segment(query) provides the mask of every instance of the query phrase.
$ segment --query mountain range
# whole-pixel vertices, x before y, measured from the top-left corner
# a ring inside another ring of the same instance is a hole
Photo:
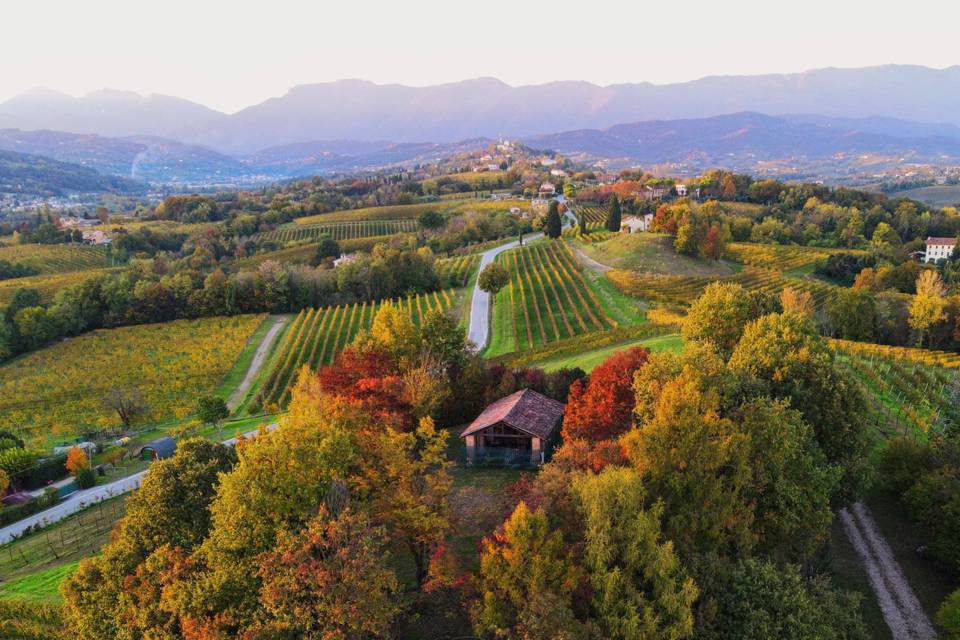
[[[257,183],[300,176],[352,171],[433,160],[460,151],[481,148],[499,134],[542,148],[594,159],[618,159],[622,164],[673,162],[754,170],[758,161],[786,160],[834,166],[858,155],[883,156],[886,162],[960,163],[960,66],[943,69],[894,65],[856,69],[822,69],[798,74],[712,77],[664,86],[646,83],[599,86],[581,81],[512,87],[490,77],[427,87],[382,85],[356,80],[297,86],[280,96],[228,115],[180,98],[105,90],[78,97],[40,88],[0,103],[0,148],[145,182],[194,185]]]
[[[827,68],[800,73],[747,76],[712,76],[693,81],[661,85],[638,83],[601,86],[576,80],[513,87],[491,77],[424,87],[351,80],[295,86],[286,93],[228,115],[180,98],[103,90],[79,98],[45,89],[34,90],[0,103],[0,128],[43,129],[117,137],[156,136],[206,146],[231,155],[249,154],[268,147],[322,140],[390,141],[394,143],[450,142],[479,137],[526,137],[571,130],[609,127],[617,124],[658,119],[692,119],[745,111],[773,114],[811,114],[843,118],[881,116],[925,123],[960,125],[960,65],[941,70],[909,65],[889,65],[855,69]]]

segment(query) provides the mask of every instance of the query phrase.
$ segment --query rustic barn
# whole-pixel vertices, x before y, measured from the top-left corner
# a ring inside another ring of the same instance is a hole
[[[563,404],[530,389],[523,389],[495,402],[486,408],[461,435],[466,447],[468,463],[498,462],[527,466],[539,466],[544,462],[559,429],[564,410]]]

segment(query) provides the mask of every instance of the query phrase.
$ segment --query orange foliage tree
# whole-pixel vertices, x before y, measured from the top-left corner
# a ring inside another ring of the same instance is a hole
[[[90,467],[90,461],[85,451],[79,447],[72,447],[68,452],[65,465],[68,471],[71,475],[76,476],[82,471]]]

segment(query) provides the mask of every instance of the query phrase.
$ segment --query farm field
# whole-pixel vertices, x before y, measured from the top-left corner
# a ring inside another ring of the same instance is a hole
[[[451,215],[474,211],[507,211],[514,206],[529,208],[529,202],[525,200],[500,200],[459,199],[407,205],[395,205],[344,210],[298,218],[294,222],[299,225],[346,221],[363,221],[409,219],[415,220],[424,211],[434,211],[446,215]]]
[[[746,266],[742,271],[726,277],[697,277],[648,274],[622,270],[611,270],[606,275],[622,293],[640,298],[661,302],[686,305],[696,299],[711,282],[719,281],[739,283],[747,289],[775,294],[779,294],[784,288],[790,287],[800,291],[810,292],[818,309],[839,287],[816,280],[786,277],[779,271]]]
[[[450,258],[440,259],[435,262],[435,267],[438,274],[447,286],[456,288],[465,287],[472,278],[476,271],[480,261],[480,256],[477,254],[469,254]]]
[[[87,270],[26,277],[0,281],[0,306],[8,304],[12,299],[18,289],[23,288],[32,288],[37,290],[43,302],[49,302],[60,289],[80,283],[97,276],[118,270],[109,268]]]
[[[645,347],[654,352],[661,351],[680,351],[683,346],[683,339],[678,334],[669,334],[610,346],[569,356],[534,363],[534,365],[542,368],[548,372],[563,368],[579,367],[588,373],[615,353],[634,347]]]
[[[285,263],[298,263],[302,264],[310,262],[314,257],[320,243],[308,243],[295,245],[278,250],[259,253],[236,260],[233,264],[233,268],[246,268],[258,265],[270,260]],[[342,253],[349,253],[355,251],[369,251],[374,245],[387,242],[397,237],[395,234],[386,236],[375,236],[338,241]]]
[[[939,352],[837,340],[831,340],[831,344],[840,355],[846,368],[862,386],[869,400],[873,420],[883,433],[897,433],[925,439],[932,433],[942,432],[945,423],[960,421],[960,407],[956,403],[956,394],[960,388],[960,354]]]
[[[585,243],[583,250],[586,255],[602,264],[621,269],[660,274],[668,274],[678,276],[723,276],[734,272],[728,266],[720,262],[700,259],[678,254],[674,251],[672,236],[647,233],[616,233],[614,237],[602,242]]]
[[[725,257],[740,263],[751,266],[788,271],[806,268],[826,259],[831,255],[837,253],[849,253],[861,255],[866,252],[855,250],[822,248],[793,245],[783,245],[740,243],[730,243],[725,250]]]
[[[510,283],[498,293],[494,306],[491,339],[486,354],[492,356],[519,351],[593,332],[614,329],[621,325],[635,324],[643,321],[642,314],[633,303],[621,304],[620,296],[610,291],[601,296],[585,275],[568,243],[544,241],[505,252],[497,258],[510,274]]]
[[[111,389],[133,387],[139,390],[150,407],[147,418],[154,421],[185,417],[193,410],[197,396],[214,391],[231,368],[253,333],[262,323],[265,315],[249,315],[226,318],[208,318],[94,331],[25,355],[0,367],[0,420],[8,429],[37,444],[46,444],[81,433],[85,429],[116,425],[119,421],[113,411],[105,407],[102,398]]]
[[[602,225],[606,222],[607,211],[601,207],[595,206],[577,206],[576,209],[577,214],[586,217],[588,227],[593,224]]]
[[[960,185],[936,185],[891,193],[890,197],[914,199],[935,207],[956,206],[960,203]]]
[[[301,367],[307,365],[314,368],[330,363],[338,352],[342,351],[359,332],[370,327],[378,309],[383,303],[355,303],[350,305],[303,310],[292,321],[268,366],[269,373],[264,380],[259,393],[260,404],[264,407],[282,407],[289,401],[289,393]],[[408,312],[415,325],[419,325],[429,310],[437,309],[450,310],[458,301],[456,292],[449,290],[436,292],[408,297],[395,302]]]
[[[363,220],[321,223],[308,225],[298,224],[285,225],[275,230],[256,234],[253,239],[260,241],[268,241],[280,243],[315,241],[326,235],[337,241],[378,236],[387,236],[398,233],[417,231],[417,220],[407,218],[394,220]]]
[[[107,266],[108,255],[107,250],[103,247],[69,244],[19,244],[0,247],[0,260],[32,267],[36,270],[37,275],[43,275],[88,270]]]

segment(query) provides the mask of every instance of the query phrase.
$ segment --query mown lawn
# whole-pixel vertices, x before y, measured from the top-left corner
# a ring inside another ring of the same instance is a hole
[[[74,561],[69,563],[53,567],[6,582],[0,583],[0,599],[24,599],[38,601],[57,601],[61,600],[59,589],[60,584],[66,576],[77,568],[79,561]]]
[[[647,233],[622,234],[600,243],[581,245],[584,253],[601,264],[614,268],[678,276],[718,276],[731,274],[733,269],[721,262],[700,259],[677,254],[673,247],[673,238],[667,235]]]
[[[544,361],[533,365],[540,367],[547,371],[552,371],[563,368],[579,367],[588,373],[612,355],[618,352],[637,346],[647,347],[652,351],[672,351],[677,352],[682,349],[684,343],[680,335],[672,334],[623,343],[561,358]]]

